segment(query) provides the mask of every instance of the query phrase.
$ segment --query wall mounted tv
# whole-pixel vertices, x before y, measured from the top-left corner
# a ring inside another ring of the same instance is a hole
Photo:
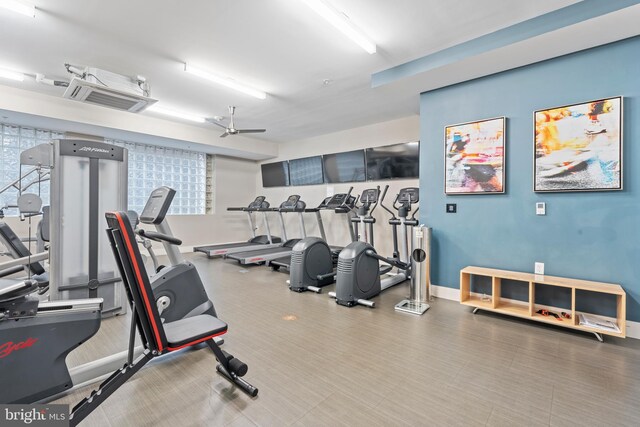
[[[419,178],[419,141],[411,142],[366,149],[367,180],[379,180],[399,178]]]
[[[322,156],[315,156],[311,157],[289,160],[289,167],[290,183],[292,186],[299,185],[323,184]]]
[[[287,161],[280,162],[261,164],[262,174],[262,179],[263,187],[274,187],[289,186],[289,165]]]
[[[355,151],[327,154],[323,156],[323,160],[324,182],[329,183],[360,182],[365,181],[365,154],[364,150],[355,150]]]

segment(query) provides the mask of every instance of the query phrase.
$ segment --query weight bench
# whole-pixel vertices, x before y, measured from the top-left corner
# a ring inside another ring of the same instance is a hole
[[[125,212],[107,212],[105,216],[108,224],[107,232],[131,308],[131,324],[127,363],[116,371],[95,390],[73,408],[69,419],[71,427],[77,425],[138,371],[151,360],[161,355],[205,342],[214,353],[219,363],[216,368],[219,373],[252,397],[257,396],[259,390],[241,378],[248,370],[247,365],[221,349],[213,339],[227,332],[227,324],[213,316],[205,314],[186,318],[171,322],[162,323],[155,301],[149,279],[144,267],[132,227]],[[142,354],[134,361],[135,334],[137,330],[144,348]]]

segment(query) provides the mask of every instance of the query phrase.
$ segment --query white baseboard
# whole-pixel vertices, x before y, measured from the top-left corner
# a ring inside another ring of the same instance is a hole
[[[431,292],[432,296],[449,300],[459,301],[460,297],[460,293],[459,289],[442,286],[435,285],[431,284]],[[626,325],[626,336],[629,338],[640,339],[640,322],[635,322],[627,320]]]
[[[433,285],[432,283],[431,288],[431,295],[435,297],[449,300],[460,301],[460,290],[455,288],[451,288],[443,286]]]
[[[626,334],[627,333],[628,338],[640,339],[640,322],[635,322],[627,320],[626,324],[627,328]]]

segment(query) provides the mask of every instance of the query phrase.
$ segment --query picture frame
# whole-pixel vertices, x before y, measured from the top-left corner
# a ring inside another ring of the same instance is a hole
[[[445,126],[444,131],[445,153],[445,181],[444,190],[446,195],[499,194],[505,194],[506,125],[506,117],[502,116]]]
[[[577,192],[600,191],[618,191],[623,189],[623,96],[615,96],[534,111],[533,118],[534,129],[533,176],[533,192]]]

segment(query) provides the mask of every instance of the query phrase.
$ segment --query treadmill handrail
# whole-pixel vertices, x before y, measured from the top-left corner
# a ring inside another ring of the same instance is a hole
[[[287,213],[288,212],[314,212],[316,211],[308,210],[307,209],[307,208],[277,208],[274,210],[281,212]],[[317,211],[317,208],[308,208],[309,209],[316,209]]]

